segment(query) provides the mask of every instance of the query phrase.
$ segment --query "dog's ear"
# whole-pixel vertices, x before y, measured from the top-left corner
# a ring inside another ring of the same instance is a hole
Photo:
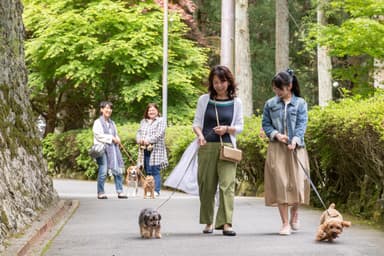
[[[147,213],[144,214],[144,222],[148,222],[150,220],[151,214],[147,212]]]
[[[318,229],[316,236],[316,240],[319,241],[321,241],[325,239],[327,234],[326,235],[325,229],[327,225],[325,224],[321,224]]]
[[[350,227],[351,226],[351,222],[349,221],[342,221],[342,226],[345,227]]]
[[[324,223],[320,225],[318,229],[319,233],[321,230],[321,232],[326,233],[326,230],[328,230],[328,224],[326,223]]]

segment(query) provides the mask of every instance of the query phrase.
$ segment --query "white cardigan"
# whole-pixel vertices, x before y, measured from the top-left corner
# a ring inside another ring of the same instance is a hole
[[[210,97],[209,94],[205,94],[199,97],[196,111],[195,116],[193,123],[193,127],[200,127],[202,130],[204,126],[204,120],[205,114],[209,100]],[[244,123],[242,109],[242,103],[240,99],[238,98],[234,98],[234,112],[232,121],[231,126],[236,128],[235,129],[235,134],[241,133],[243,130]],[[231,134],[230,133],[231,140],[234,148],[236,148],[236,139],[235,135]]]
[[[181,190],[189,194],[195,195],[199,194],[197,179],[198,159],[197,160],[199,146],[198,139],[195,139],[187,148],[183,154],[180,160],[163,185],[170,187]],[[199,97],[196,111],[195,116],[193,123],[193,127],[198,127],[202,128],[204,125],[204,118],[206,110],[209,100],[209,94],[205,94]],[[243,123],[242,104],[240,98],[234,98],[234,113],[232,121],[231,126],[235,127],[235,134],[237,134],[243,131]],[[236,147],[236,139],[235,135],[234,135],[230,134],[233,147]]]
[[[112,144],[113,135],[104,133],[104,132],[100,118],[99,118],[94,121],[93,127],[94,143],[95,144]]]

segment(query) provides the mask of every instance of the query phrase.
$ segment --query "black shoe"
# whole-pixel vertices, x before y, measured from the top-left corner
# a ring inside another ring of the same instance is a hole
[[[118,198],[121,199],[126,199],[129,197],[125,195],[118,195]]]
[[[213,229],[212,228],[210,229],[204,229],[203,232],[205,234],[209,234],[213,233]]]
[[[236,232],[232,230],[223,230],[223,235],[226,236],[236,236]]]
[[[213,226],[211,223],[210,225],[206,225],[204,229],[203,230],[204,235],[205,234],[209,234],[213,233]]]

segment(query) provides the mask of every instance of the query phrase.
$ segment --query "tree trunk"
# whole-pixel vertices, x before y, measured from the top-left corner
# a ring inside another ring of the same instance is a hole
[[[234,17],[235,9],[235,4],[234,0],[222,0],[222,6],[221,11],[222,9],[221,20],[221,57],[220,64],[227,66],[234,73],[234,51],[235,37],[234,39],[235,29]]]
[[[21,231],[36,216],[37,212],[48,206],[56,200],[57,196],[53,188],[52,181],[47,174],[47,167],[42,156],[42,151],[35,120],[32,113],[27,87],[27,73],[24,61],[22,13],[23,8],[19,0],[1,0],[0,5],[0,97],[0,143],[0,217],[0,255],[4,248],[4,239],[11,234]]]
[[[248,0],[236,0],[235,37],[235,75],[237,83],[239,87],[239,96],[243,103],[243,114],[246,116],[250,116],[253,114],[252,85],[252,71],[251,66],[250,47],[248,19]]]
[[[289,19],[288,0],[276,0],[275,10],[276,16],[276,26],[275,30],[276,36],[275,41],[276,39],[275,65],[276,71],[277,72],[285,70],[289,67]]]
[[[376,88],[380,88],[384,89],[384,62],[383,60],[375,59],[374,62],[374,87]]]
[[[318,77],[318,84],[319,106],[326,106],[328,102],[332,100],[332,83],[331,70],[332,68],[331,59],[326,48],[322,46],[318,45],[317,50],[317,55]],[[319,2],[317,9],[317,19],[318,25],[323,26],[321,25],[326,25],[326,21],[323,8],[324,3],[328,0],[323,0]]]

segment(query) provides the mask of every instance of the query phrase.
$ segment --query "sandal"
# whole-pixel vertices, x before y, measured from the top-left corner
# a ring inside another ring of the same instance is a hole
[[[283,226],[279,232],[280,235],[289,235],[291,234],[291,230],[290,225],[287,225]]]
[[[105,194],[101,194],[96,197],[99,199],[108,199],[108,198]]]

